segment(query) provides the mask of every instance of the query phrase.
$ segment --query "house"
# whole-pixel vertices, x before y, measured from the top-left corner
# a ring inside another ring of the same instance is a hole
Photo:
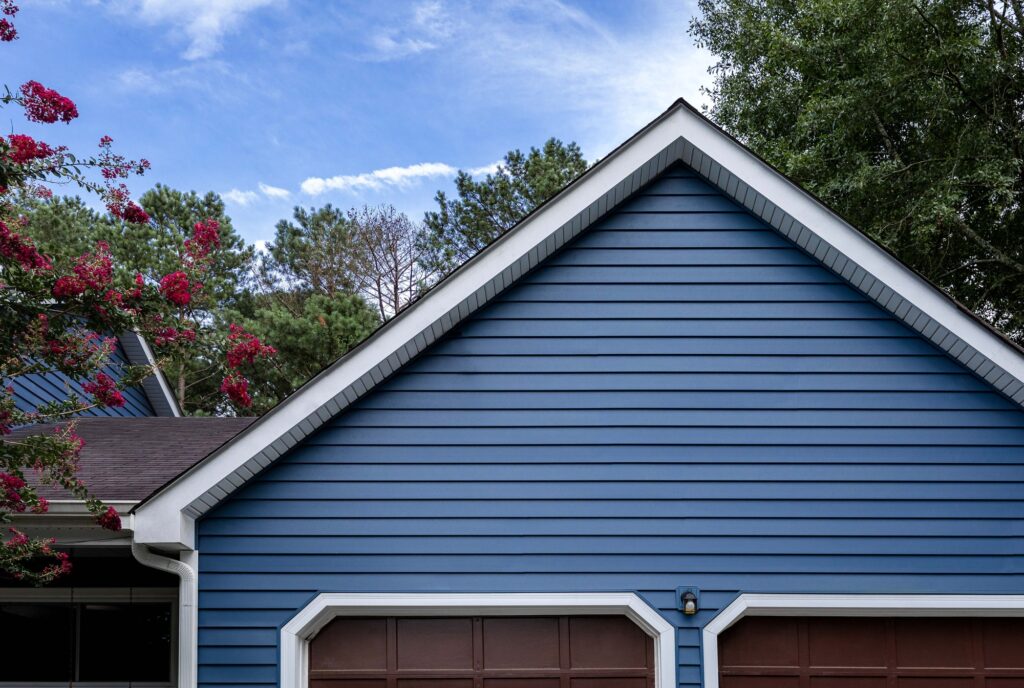
[[[1024,353],[681,101],[306,386],[134,507],[129,525],[136,560],[177,577],[177,685],[311,688],[416,687],[554,688],[1024,685]]]

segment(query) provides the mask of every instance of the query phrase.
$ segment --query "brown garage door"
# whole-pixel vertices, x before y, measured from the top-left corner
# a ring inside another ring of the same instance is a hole
[[[414,617],[338,618],[322,629],[310,644],[310,688],[652,688],[654,684],[653,640],[629,620],[620,616],[563,616],[559,617],[466,617],[424,618]]]
[[[723,688],[1024,688],[1024,619],[910,618],[892,619],[747,617],[720,636],[720,673]]]

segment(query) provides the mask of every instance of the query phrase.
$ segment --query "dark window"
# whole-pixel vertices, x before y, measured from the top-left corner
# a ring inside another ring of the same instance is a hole
[[[0,681],[133,683],[137,682],[170,683],[173,653],[172,634],[172,607],[170,603],[126,603],[66,603],[0,604],[0,645],[4,657],[19,657],[18,662],[5,662]]]

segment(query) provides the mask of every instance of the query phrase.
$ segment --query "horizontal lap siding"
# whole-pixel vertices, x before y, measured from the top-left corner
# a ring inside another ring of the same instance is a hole
[[[200,679],[202,686],[275,684],[278,628],[318,591],[637,591],[678,627],[679,685],[700,684],[699,628],[740,591],[979,593],[1024,592],[1024,417],[1019,409],[695,177],[675,171],[588,232],[201,520]],[[700,586],[702,611],[693,619],[676,612],[674,589]]]
[[[60,372],[54,371],[44,374],[33,374],[21,376],[10,381],[15,402],[19,410],[29,412],[41,405],[56,401],[65,401],[71,392],[82,399],[88,400],[89,396],[78,382]],[[125,404],[121,407],[94,407],[85,411],[80,415],[89,416],[140,417],[154,416],[155,414],[141,387],[137,386],[123,390]],[[121,344],[119,340],[110,357],[110,364],[102,370],[114,379],[119,379],[122,375],[124,368],[130,365]]]

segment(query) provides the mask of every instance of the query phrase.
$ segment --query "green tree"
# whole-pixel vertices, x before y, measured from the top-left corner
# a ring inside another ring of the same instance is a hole
[[[259,396],[254,396],[254,411],[264,412],[341,357],[377,328],[380,322],[375,311],[358,294],[340,291],[332,295],[319,293],[279,291],[258,296],[253,315],[241,319],[249,330],[275,346],[277,354],[273,362],[250,374],[250,379]]]
[[[254,388],[259,394],[254,398],[256,411],[266,410],[338,359],[380,325],[377,313],[359,293],[357,271],[361,263],[357,226],[349,213],[328,205],[318,209],[295,207],[292,219],[277,222],[274,241],[268,244],[258,271],[260,292],[254,297],[252,307],[235,315],[249,330],[274,345],[278,352],[272,364],[262,367],[252,378]]]
[[[435,195],[439,209],[425,213],[425,229],[420,238],[424,270],[441,277],[460,265],[492,241],[507,231],[535,208],[555,194],[586,170],[588,165],[576,143],[565,144],[552,137],[540,149],[532,148],[525,154],[518,150],[508,152],[498,170],[481,181],[475,181],[470,174],[460,170],[455,180],[457,198],[451,199],[441,190]]]
[[[1020,341],[1024,340],[1024,56],[1024,2],[1014,0],[699,0],[700,15],[690,28],[700,44],[717,55],[709,115],[772,164],[823,199],[845,217],[970,308]]]
[[[100,228],[111,223],[107,217],[92,209],[79,196],[69,197],[55,197],[48,199],[23,199],[23,205],[17,209],[28,220],[26,230],[40,250],[52,257],[58,265],[66,265],[76,257],[94,248],[96,242],[103,233]]]

